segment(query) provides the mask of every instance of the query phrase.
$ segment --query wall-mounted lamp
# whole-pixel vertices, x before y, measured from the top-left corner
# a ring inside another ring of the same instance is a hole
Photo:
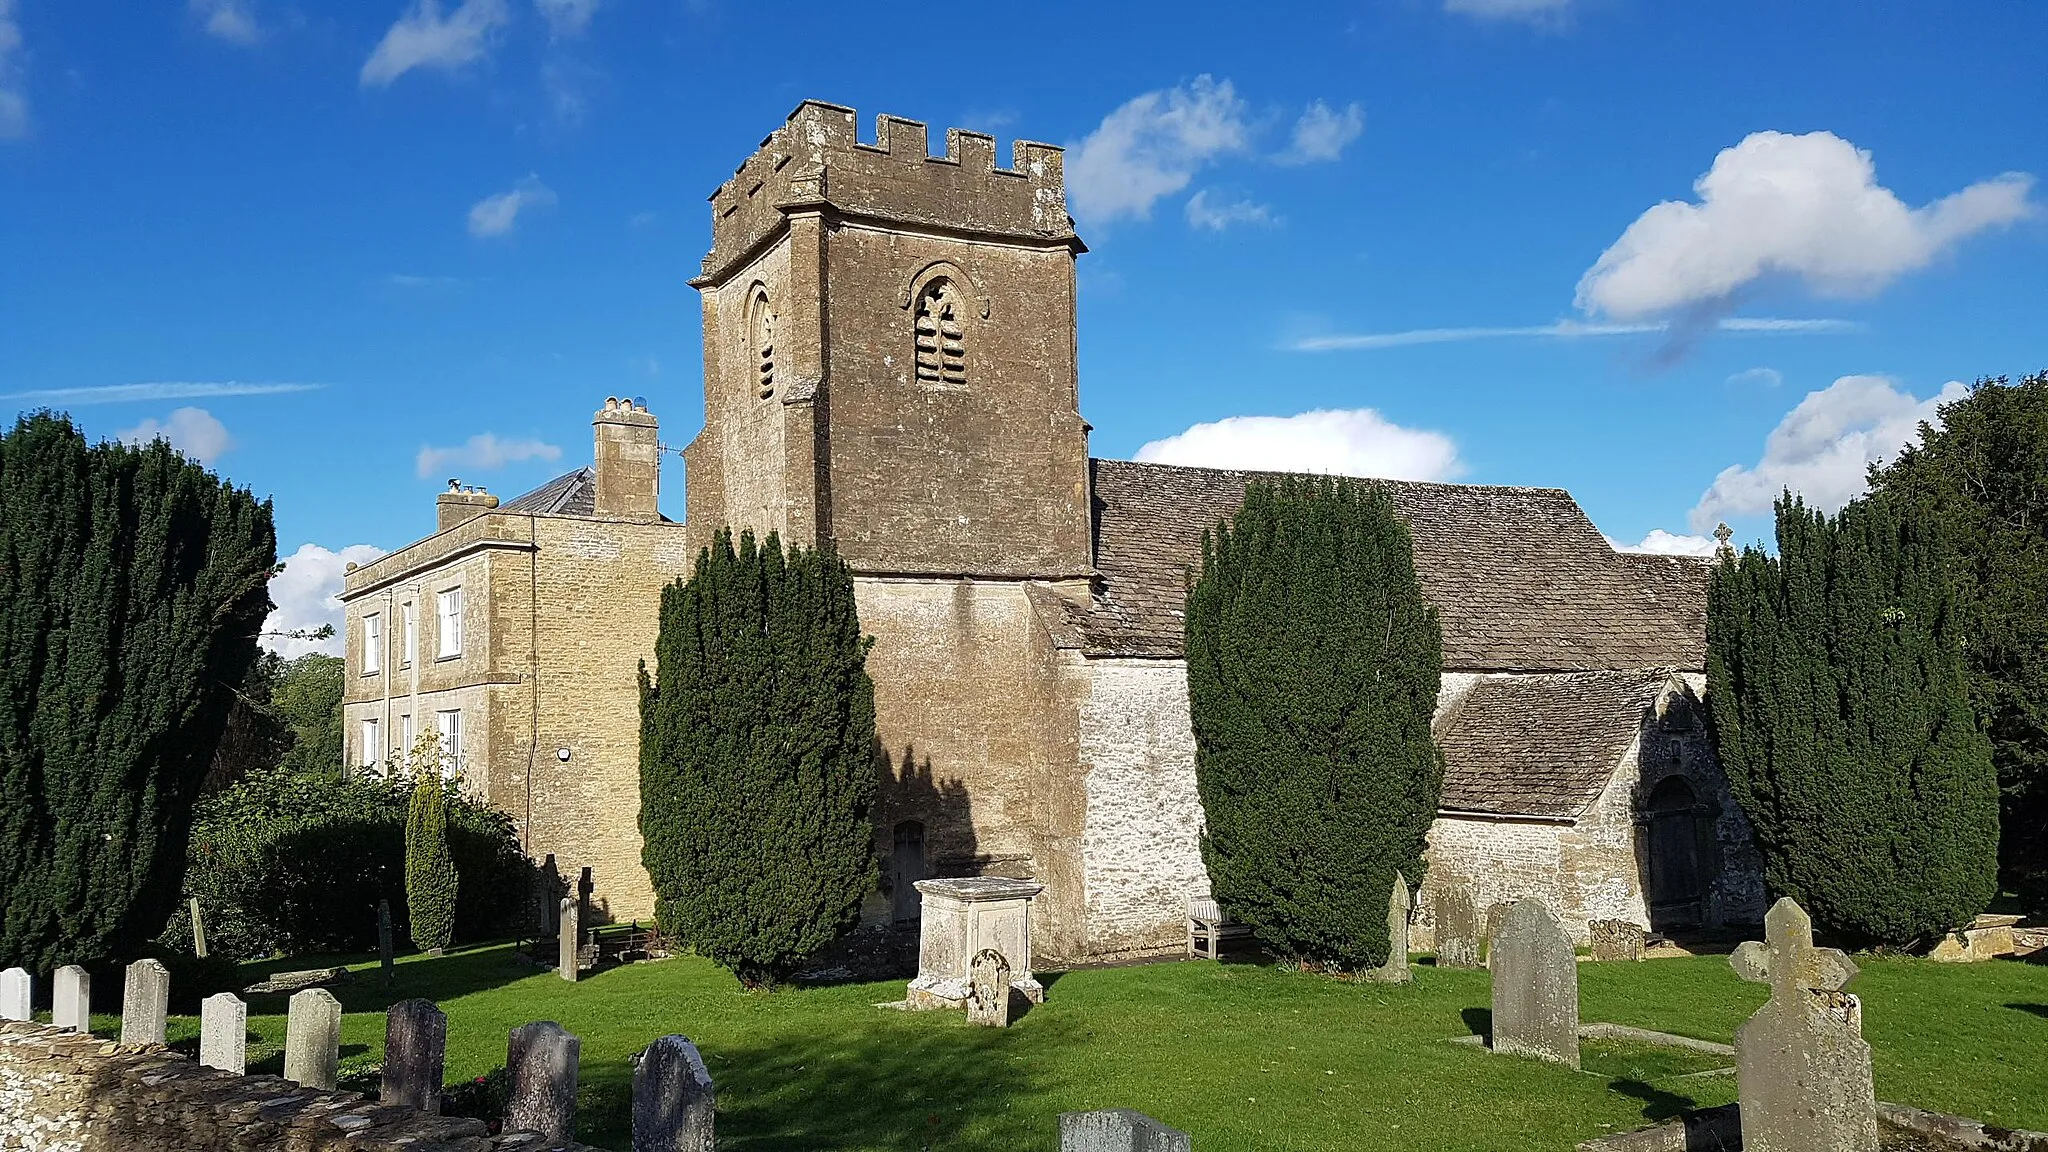
[[[557,757],[560,762],[567,763],[571,758],[571,750],[567,747],[559,747],[556,753]]]

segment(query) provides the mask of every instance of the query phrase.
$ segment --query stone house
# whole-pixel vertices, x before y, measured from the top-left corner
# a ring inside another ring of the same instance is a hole
[[[914,880],[939,875],[1012,876],[1045,884],[1032,912],[1037,959],[1047,964],[1138,955],[1180,946],[1188,897],[1206,892],[1182,649],[1182,597],[1203,531],[1238,507],[1248,474],[1090,459],[1076,370],[1075,259],[1085,251],[1066,212],[1061,149],[1020,141],[1000,168],[991,137],[952,129],[934,157],[923,124],[881,116],[874,144],[859,141],[851,109],[805,101],[712,196],[712,246],[702,265],[705,426],[685,450],[686,525],[662,524],[648,502],[624,517],[606,513],[607,414],[599,413],[594,515],[537,507],[570,476],[501,508],[474,510],[468,492],[443,495],[472,517],[349,576],[349,723],[388,722],[390,691],[360,661],[368,616],[436,592],[456,564],[482,564],[488,597],[470,606],[494,647],[433,690],[474,695],[480,743],[464,745],[492,799],[524,819],[529,850],[592,865],[616,916],[652,909],[637,857],[634,664],[651,651],[658,589],[722,526],[835,544],[853,569],[877,703],[881,883],[868,914],[907,921],[918,915]],[[1617,554],[1564,490],[1389,482],[1416,541],[1418,575],[1443,618],[1446,673],[1436,729],[1448,760],[1443,809],[1431,835],[1430,884],[1460,876],[1479,901],[1540,896],[1582,940],[1587,920],[1616,915],[1661,928],[1751,920],[1762,914],[1757,861],[1697,715],[1703,683],[1705,566],[1697,561]],[[597,745],[558,764],[550,751],[575,733]]]

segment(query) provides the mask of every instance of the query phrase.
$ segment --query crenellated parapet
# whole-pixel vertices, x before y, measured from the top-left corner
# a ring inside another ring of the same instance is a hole
[[[780,229],[786,213],[821,208],[841,216],[995,237],[1079,245],[1066,209],[1062,148],[1021,139],[1013,143],[1009,167],[997,166],[994,136],[955,128],[947,130],[944,155],[931,156],[926,124],[888,115],[878,116],[875,143],[860,142],[853,108],[805,100],[712,195],[713,246],[703,263],[703,281],[712,282]]]

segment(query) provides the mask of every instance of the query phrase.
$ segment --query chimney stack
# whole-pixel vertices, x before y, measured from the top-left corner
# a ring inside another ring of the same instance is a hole
[[[437,532],[444,531],[497,507],[499,503],[497,496],[488,493],[480,486],[463,487],[458,479],[450,478],[448,489],[437,496]]]
[[[657,420],[647,409],[644,399],[608,398],[594,418],[595,514],[600,517],[650,523],[659,519],[658,500],[660,462]]]

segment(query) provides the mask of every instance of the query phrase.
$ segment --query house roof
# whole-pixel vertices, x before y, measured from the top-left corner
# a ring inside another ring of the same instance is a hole
[[[1560,489],[1380,481],[1412,531],[1420,587],[1440,612],[1447,671],[1562,671],[1664,667],[1703,668],[1705,565],[1697,561],[1619,555],[1566,491]],[[1093,606],[1069,622],[1090,655],[1183,656],[1186,581],[1200,567],[1202,535],[1238,510],[1248,481],[1280,475],[1093,459],[1094,541],[1099,582]]]
[[[1653,671],[1484,676],[1440,719],[1436,735],[1446,763],[1440,808],[1447,811],[1571,819],[1586,811],[1611,779],[1624,753],[1650,720],[1670,672]]]
[[[499,511],[529,514],[594,516],[596,491],[595,474],[591,468],[583,467],[555,478],[535,489],[501,506]]]

